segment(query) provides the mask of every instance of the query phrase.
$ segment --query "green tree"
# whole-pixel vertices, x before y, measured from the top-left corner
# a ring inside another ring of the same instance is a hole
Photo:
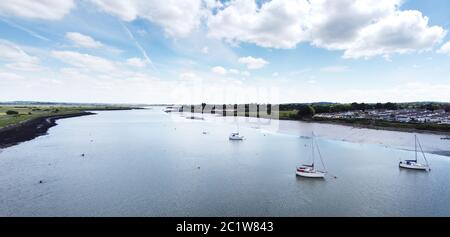
[[[377,110],[382,109],[383,109],[383,105],[380,103],[376,103],[375,105],[375,109],[379,109]]]
[[[389,102],[388,102],[384,104],[384,108],[390,110],[397,110],[398,108],[397,104]]]
[[[302,105],[298,107],[297,118],[300,119],[309,119],[313,117],[315,113],[315,111],[313,107],[309,105]]]
[[[15,115],[20,114],[16,111],[12,110],[10,110],[6,111],[6,114],[9,115]]]
[[[317,114],[322,113],[326,113],[330,112],[330,106],[326,105],[317,105],[319,104],[315,105],[312,106]]]

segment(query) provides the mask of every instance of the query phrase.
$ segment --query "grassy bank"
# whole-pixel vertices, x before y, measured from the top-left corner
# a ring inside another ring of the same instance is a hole
[[[135,107],[113,106],[97,105],[88,106],[62,105],[55,106],[29,105],[4,105],[0,107],[0,149],[15,145],[25,141],[31,140],[41,135],[45,135],[50,127],[56,126],[56,120],[67,118],[91,115],[96,114],[88,111],[121,110],[139,109]]]
[[[67,115],[76,114],[85,111],[115,110],[122,110],[133,109],[136,107],[112,106],[0,106],[0,129],[12,126],[28,121],[35,119],[52,116]]]

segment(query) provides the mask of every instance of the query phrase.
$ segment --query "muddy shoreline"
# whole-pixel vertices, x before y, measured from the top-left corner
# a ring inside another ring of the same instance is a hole
[[[356,128],[364,128],[376,130],[394,131],[403,132],[413,133],[430,134],[448,136],[450,136],[450,132],[440,131],[431,130],[419,129],[410,128],[390,127],[372,125],[356,124],[334,121],[330,121],[324,120],[320,121],[314,120],[298,120],[303,122],[320,123],[326,124],[341,125]]]
[[[80,112],[62,115],[53,115],[41,117],[29,120],[24,122],[0,129],[0,149],[16,145],[22,142],[28,141],[40,136],[47,134],[48,129],[52,127],[57,125],[56,121],[60,119],[91,115],[93,115],[96,113],[82,111]]]
[[[446,136],[450,136],[450,132],[443,131],[429,130],[423,129],[407,128],[387,126],[381,126],[371,125],[352,123],[343,122],[332,120],[318,120],[304,119],[298,120],[300,119],[283,118],[279,117],[281,118],[277,118],[278,120],[293,121],[297,121],[309,123],[318,123],[323,124],[340,125],[355,128],[363,128],[376,130],[393,131],[413,133],[430,134]],[[218,113],[217,115],[220,116],[228,117],[232,117],[235,115],[223,115]],[[254,116],[245,116],[239,115],[236,117],[248,117],[257,118]],[[260,117],[261,118],[263,118],[270,119],[265,117]]]

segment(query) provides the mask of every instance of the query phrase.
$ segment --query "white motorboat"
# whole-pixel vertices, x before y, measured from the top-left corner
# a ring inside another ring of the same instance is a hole
[[[422,147],[416,135],[415,136],[415,159],[413,160],[408,160],[400,161],[399,163],[399,167],[402,168],[417,170],[420,170],[427,171],[431,170],[429,166],[428,162],[424,153],[422,149]],[[418,154],[417,145],[419,145],[419,147],[423,156],[425,163],[426,164],[419,163],[418,160]]]
[[[296,175],[298,176],[310,178],[325,178],[325,176],[327,172],[316,169],[315,164],[315,150],[317,149],[322,165],[325,171],[325,168],[318,145],[314,141],[314,134],[312,134],[311,139],[312,164],[310,165],[304,165],[297,167],[296,171]]]
[[[240,135],[239,132],[234,132],[230,134],[229,139],[230,140],[243,140],[244,138],[244,136]]]

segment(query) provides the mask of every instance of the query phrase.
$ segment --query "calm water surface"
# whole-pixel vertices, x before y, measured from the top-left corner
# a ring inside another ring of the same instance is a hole
[[[317,140],[329,174],[325,180],[314,180],[295,177],[295,166],[310,161],[310,140],[293,133],[281,133],[246,122],[244,118],[223,118],[207,115],[204,121],[186,119],[178,114],[169,115],[162,112],[160,108],[149,110],[99,112],[98,115],[59,120],[57,126],[50,129],[48,135],[0,151],[0,216],[450,216],[450,157],[426,154],[433,170],[429,173],[398,169],[398,159],[413,158],[414,152],[407,149],[398,149],[383,145],[370,143],[358,143],[331,139],[318,135]],[[228,141],[228,134],[239,127],[240,132],[247,138],[241,142]],[[311,125],[296,125],[295,129],[308,135]]]

